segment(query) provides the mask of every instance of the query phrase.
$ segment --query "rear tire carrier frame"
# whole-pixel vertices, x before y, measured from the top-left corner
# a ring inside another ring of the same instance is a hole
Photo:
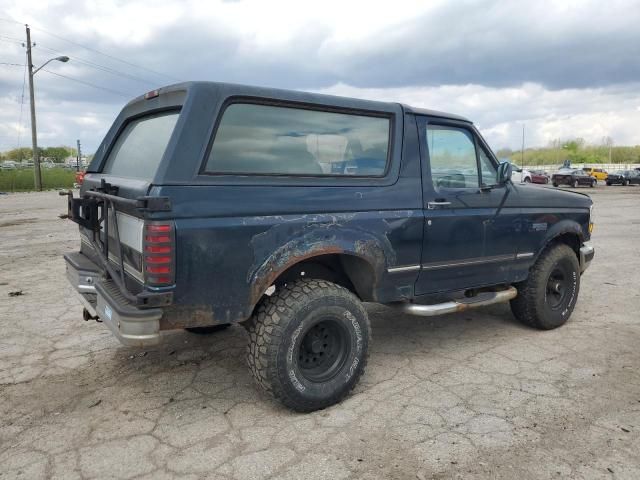
[[[84,192],[84,196],[79,198],[73,198],[73,192],[69,191],[59,193],[68,197],[68,218],[91,231],[93,238],[87,238],[97,254],[105,276],[107,280],[111,279],[118,288],[124,297],[134,305],[141,308],[149,308],[172,305],[173,300],[173,292],[156,292],[145,290],[137,294],[131,293],[126,285],[123,255],[117,220],[117,203],[143,212],[150,211],[166,211],[171,210],[170,200],[165,197],[140,197],[136,200],[119,197],[108,192],[117,192],[117,188],[103,181],[100,191],[92,190]],[[109,220],[110,216],[113,222],[115,246],[117,250],[118,267],[117,271],[109,262]],[[104,232],[105,242],[101,238],[101,231]],[[103,230],[100,224],[104,224]]]

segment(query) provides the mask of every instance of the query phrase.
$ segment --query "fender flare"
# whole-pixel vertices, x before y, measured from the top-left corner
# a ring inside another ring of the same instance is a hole
[[[316,225],[305,228],[303,235],[298,235],[275,249],[261,263],[254,263],[247,273],[247,282],[250,287],[250,308],[253,309],[264,293],[277,279],[284,272],[298,263],[319,256],[335,254],[351,256],[366,261],[372,270],[374,286],[378,284],[385,274],[387,265],[395,263],[395,255],[390,243],[385,235],[378,235],[353,228],[347,228],[337,225]],[[273,240],[266,233],[253,238],[251,242],[255,252],[260,251],[260,246]]]
[[[562,235],[569,234],[576,235],[581,245],[584,241],[584,233],[580,225],[576,221],[568,219],[564,219],[553,225],[547,232],[534,258],[534,263],[547,246],[557,238]],[[579,251],[575,253],[579,255]]]

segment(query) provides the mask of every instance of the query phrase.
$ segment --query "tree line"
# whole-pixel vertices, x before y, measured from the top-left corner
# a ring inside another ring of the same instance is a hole
[[[497,150],[496,154],[499,159],[508,159],[517,164],[530,165],[560,165],[567,159],[574,163],[614,163],[627,164],[640,163],[640,145],[632,146],[614,146],[611,138],[605,137],[600,145],[589,144],[582,138],[563,140],[553,140],[547,147],[525,148],[524,153],[520,150],[515,150],[504,148]]]
[[[40,159],[48,158],[55,163],[63,163],[68,157],[77,157],[77,150],[74,148],[66,146],[59,146],[57,147],[38,148]],[[32,148],[26,147],[17,148],[4,152],[0,152],[0,161],[9,160],[16,161],[31,160],[33,157],[32,152]]]

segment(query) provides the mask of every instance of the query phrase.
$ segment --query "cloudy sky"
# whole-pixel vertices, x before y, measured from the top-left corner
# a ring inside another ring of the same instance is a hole
[[[527,146],[542,146],[556,138],[581,137],[594,144],[609,135],[617,145],[640,145],[640,1],[508,1],[478,0],[365,2],[340,0],[306,1],[132,0],[0,0],[0,151],[30,144],[28,90],[24,89],[24,23],[31,24],[35,66],[61,53],[71,57],[70,63],[53,62],[36,75],[39,142],[42,146],[71,145],[80,137],[86,152],[93,152],[121,107],[128,99],[157,87],[183,80],[212,80],[271,86],[401,102],[466,115],[477,124],[493,148],[519,147],[524,123]]]

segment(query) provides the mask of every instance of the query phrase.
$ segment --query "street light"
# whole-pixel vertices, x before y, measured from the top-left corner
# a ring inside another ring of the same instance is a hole
[[[37,191],[42,191],[42,186],[40,164],[40,159],[37,144],[37,135],[35,109],[34,84],[33,76],[46,65],[53,61],[59,61],[65,63],[69,61],[69,56],[59,56],[48,60],[37,69],[33,70],[30,33],[30,29],[28,25],[26,25],[27,49],[27,57],[29,80],[31,116],[32,146],[34,165],[34,173],[35,187]]]
[[[33,75],[34,75],[45,66],[52,61],[59,61],[65,63],[69,61],[69,57],[67,56],[61,56],[53,58],[52,58],[47,61],[42,65],[33,71]]]

